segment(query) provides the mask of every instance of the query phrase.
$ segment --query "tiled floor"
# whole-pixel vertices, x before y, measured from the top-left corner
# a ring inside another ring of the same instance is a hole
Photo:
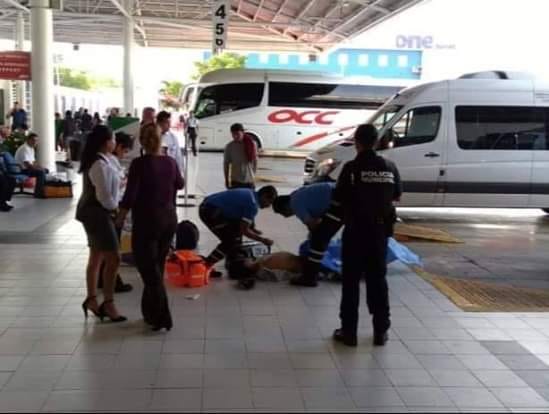
[[[215,281],[204,290],[169,289],[175,327],[170,333],[150,333],[141,321],[139,308],[140,282],[134,269],[123,267],[122,276],[136,286],[136,292],[117,296],[120,309],[131,318],[127,324],[113,325],[83,318],[80,306],[85,294],[84,270],[86,251],[82,229],[72,218],[74,201],[38,201],[18,197],[14,212],[0,216],[0,411],[217,411],[224,410],[289,411],[373,411],[386,412],[417,411],[549,411],[549,314],[465,314],[402,265],[390,266],[390,279],[393,321],[390,343],[384,348],[374,349],[371,345],[371,328],[364,305],[361,310],[361,345],[355,350],[334,345],[329,337],[338,324],[339,285],[326,283],[314,290],[300,290],[281,283],[258,283],[256,289],[246,292],[236,290],[229,280]],[[263,211],[257,225],[276,240],[278,250],[294,250],[305,235],[304,227],[293,220],[287,220]],[[202,155],[199,189],[204,192],[221,189],[218,155]],[[284,185],[285,191],[299,184],[300,161],[262,161],[266,175],[283,175],[294,171],[294,178]],[[201,227],[201,250],[212,248],[214,239]],[[179,214],[197,222],[195,208]],[[188,295],[200,293],[199,300],[189,300]]]

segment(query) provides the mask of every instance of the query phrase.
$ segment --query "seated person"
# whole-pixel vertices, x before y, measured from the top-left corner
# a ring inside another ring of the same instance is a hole
[[[242,242],[242,235],[270,246],[274,244],[272,240],[262,237],[257,231],[252,228],[252,224],[260,209],[264,209],[270,207],[277,196],[277,190],[272,186],[267,186],[262,188],[257,192],[251,189],[236,189],[219,192],[206,197],[200,206],[199,213],[202,222],[222,241],[206,259],[207,266],[212,267],[228,255],[235,255]],[[219,277],[221,273],[215,272],[212,276]]]
[[[0,169],[0,212],[8,212],[12,210],[13,206],[8,203],[10,201],[16,186],[16,182],[15,178],[10,176],[6,174]]]
[[[15,160],[21,167],[23,173],[31,177],[36,177],[36,182],[34,196],[39,198],[43,198],[43,189],[46,181],[47,169],[43,168],[36,162],[35,149],[38,144],[38,135],[35,133],[30,133],[27,138],[25,143],[18,148],[15,154]]]
[[[289,196],[278,197],[273,204],[273,208],[276,213],[289,217],[295,214],[310,230],[310,247],[303,275],[293,279],[290,283],[297,286],[316,287],[322,260],[330,241],[342,226],[340,205],[332,199],[332,194],[335,187],[334,183],[321,183],[303,187],[295,191]]]

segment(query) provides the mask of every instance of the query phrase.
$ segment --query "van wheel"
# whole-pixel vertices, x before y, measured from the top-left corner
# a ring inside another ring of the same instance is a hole
[[[549,208],[545,208],[541,210],[543,211],[548,214],[549,214]]]

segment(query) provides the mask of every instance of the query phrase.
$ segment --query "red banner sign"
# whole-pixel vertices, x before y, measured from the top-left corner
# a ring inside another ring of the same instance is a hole
[[[31,57],[29,52],[15,51],[8,51],[6,52],[0,52],[0,79],[13,80],[31,80],[31,65],[30,61]]]

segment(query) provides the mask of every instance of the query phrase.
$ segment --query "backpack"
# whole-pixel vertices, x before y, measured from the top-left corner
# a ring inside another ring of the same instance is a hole
[[[185,220],[180,222],[177,226],[176,233],[176,239],[175,250],[193,250],[197,248],[199,240],[199,231],[197,226],[192,222],[188,220]]]

